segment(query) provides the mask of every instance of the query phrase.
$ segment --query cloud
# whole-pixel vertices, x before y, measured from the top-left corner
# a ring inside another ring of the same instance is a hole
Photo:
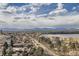
[[[39,10],[41,6],[46,5],[50,5],[50,3],[44,3],[46,4],[42,3],[29,3],[27,6],[27,4],[17,8],[16,6],[10,6],[6,9],[9,11],[13,13],[17,12],[15,11],[22,13],[24,15],[22,16],[30,14],[29,15],[28,18],[29,16],[34,18],[38,16],[36,15],[40,12],[37,10]],[[20,15],[22,14],[18,14],[18,16]]]
[[[21,28],[30,28],[45,27],[52,27],[56,26],[65,25],[78,24],[79,22],[79,14],[77,15],[73,15],[71,16],[72,15],[60,16],[54,16],[53,18],[53,15],[51,19],[50,16],[50,15],[54,14],[59,15],[62,13],[67,13],[68,12],[65,8],[64,9],[62,4],[58,4],[58,7],[50,12],[49,14],[40,14],[38,15],[34,14],[40,12],[38,10],[41,6],[46,5],[51,5],[49,4],[28,4],[30,5],[25,5],[20,7],[14,6],[9,6],[5,9],[0,9],[0,21],[6,22],[8,25],[5,26],[9,27],[7,26],[14,27],[18,28],[16,27]],[[27,10],[31,10],[29,12],[25,13],[26,12],[23,12]],[[17,12],[22,12],[18,14]],[[15,18],[20,18],[18,20]],[[49,17],[44,17],[44,16],[48,16]],[[75,9],[74,7],[73,9]],[[73,14],[75,14],[74,12]]]
[[[8,4],[9,3],[0,3],[0,8],[5,8]]]
[[[49,15],[55,14],[56,15],[60,15],[62,12],[63,14],[68,12],[67,11],[65,8],[62,7],[65,6],[61,3],[58,3],[57,8],[49,12]]]
[[[36,7],[44,5],[50,5],[52,3],[31,3],[31,5]]]
[[[44,17],[48,15],[49,14],[40,14],[42,15],[37,15],[37,17]]]
[[[30,6],[31,10],[30,13],[35,14],[37,13],[38,15],[39,11],[38,11],[40,8],[41,7],[44,5],[48,5],[47,6],[51,4],[52,3],[30,3],[31,7]]]
[[[8,6],[6,10],[9,12],[14,13],[16,13],[18,11],[18,7],[16,6]]]
[[[75,10],[76,8],[77,7],[73,7],[72,10]]]
[[[12,15],[12,18],[14,15],[17,15],[20,16],[22,14],[23,16],[29,14],[32,17],[33,16],[33,17],[36,17],[39,12],[38,10],[40,9],[41,6],[43,6],[43,5],[50,5],[50,3],[29,3],[28,5],[27,4],[20,7],[17,6],[14,6],[13,5],[12,6],[5,3],[3,4],[4,3],[0,4],[0,7],[3,8],[6,7],[6,9],[4,9],[2,11],[0,11],[0,14],[2,14],[2,15],[9,15],[9,16]],[[7,5],[8,5],[8,6]],[[7,7],[6,6],[7,6]],[[1,10],[1,9],[0,10]]]
[[[57,9],[63,9],[63,4],[62,3],[58,3],[57,5]]]
[[[67,12],[67,10],[65,9],[61,9],[59,10],[54,10],[50,12],[49,11],[49,15],[55,14],[56,15],[60,15],[62,12],[63,14]]]

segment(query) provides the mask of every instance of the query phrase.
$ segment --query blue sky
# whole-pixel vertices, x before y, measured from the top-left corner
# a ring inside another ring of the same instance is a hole
[[[58,3],[49,3],[49,4],[40,3],[39,5],[38,3],[36,4],[37,6],[36,7],[32,5],[34,5],[34,3],[32,4],[31,3],[27,3],[25,4],[25,3],[10,3],[6,5],[5,8],[12,7],[15,9],[17,8],[17,10],[16,13],[27,13],[34,9],[30,7],[35,7],[35,9],[37,9],[37,11],[34,14],[38,15],[37,14],[48,14],[50,12],[54,10],[58,7]],[[68,12],[78,11],[79,12],[79,3],[62,3],[63,4],[63,8],[66,9]],[[25,10],[19,10],[19,7],[21,9],[21,7],[25,8]],[[23,6],[26,6],[26,7],[23,7]],[[38,9],[37,9],[38,8]]]
[[[78,24],[79,26],[79,3],[8,3],[10,4],[6,3],[1,3],[0,6],[0,28],[6,27],[6,28],[10,27],[8,28],[21,28],[19,29],[26,28],[38,28],[36,27],[40,28],[47,27],[53,27],[51,28],[59,27],[57,28],[61,27],[72,28],[70,27],[75,28],[79,28]]]
[[[39,13],[47,13],[57,8],[57,3],[52,3],[49,5],[44,5],[40,6],[40,7],[39,11],[38,9]],[[79,3],[64,3],[63,2],[64,6],[62,6],[70,12],[74,10],[72,10],[74,6],[75,7],[77,8],[75,10],[79,11]],[[25,3],[27,4],[23,3],[9,3],[8,6],[16,6],[21,7],[25,5],[30,5],[30,3]],[[27,11],[27,10],[26,9],[26,11]]]
[[[64,8],[67,8],[68,10],[72,10],[73,7],[75,7],[79,6],[79,3],[62,3],[64,4]],[[8,6],[16,6],[20,7],[24,5],[29,5],[31,3],[25,3],[27,4],[23,3],[9,3]],[[48,6],[43,5],[42,7],[46,8],[46,9],[50,8],[50,9],[54,8],[54,10],[57,6],[57,3],[52,3]]]

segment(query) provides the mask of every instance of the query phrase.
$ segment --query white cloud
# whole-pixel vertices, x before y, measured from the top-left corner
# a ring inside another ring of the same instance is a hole
[[[20,12],[25,15],[28,14],[33,14],[29,16],[35,16],[33,17],[37,16],[35,14],[40,12],[38,11],[42,5],[50,5],[50,3],[30,3],[28,6],[27,4],[20,7],[14,6],[10,6],[6,7],[8,4],[3,3],[5,4],[0,4],[1,8],[4,7],[5,7],[7,8],[3,10],[5,11],[0,11],[4,13],[2,14],[7,14],[8,16],[9,12],[11,14],[17,14],[17,11]],[[31,10],[25,14],[24,11],[29,10],[27,9]],[[19,13],[18,16],[20,15]],[[0,10],[1,10],[1,9],[0,8]]]
[[[56,9],[58,10],[54,10],[50,12],[49,11],[49,15],[55,14],[56,15],[60,15],[60,13],[66,13],[68,11],[65,9],[59,9],[61,10]]]
[[[32,6],[38,6],[36,7],[40,6],[45,5],[50,5],[52,3],[31,3]]]
[[[40,8],[36,7],[31,7],[31,12],[33,13],[38,12],[36,11]]]
[[[9,3],[0,3],[0,8],[5,8],[8,4]]]
[[[14,13],[16,13],[18,9],[18,7],[16,6],[8,6],[6,10],[9,12]]]
[[[19,19],[18,21],[14,22],[12,21],[17,20],[10,17],[7,17],[0,18],[1,21],[4,21],[9,24],[9,25],[14,27],[14,28],[18,28],[16,27],[21,28],[27,28],[27,29],[31,28],[35,28],[46,27],[50,27],[62,25],[68,25],[75,24],[79,24],[79,15],[74,15],[70,16],[58,16],[52,17],[51,21],[48,16],[48,18],[42,17],[44,18],[35,18],[35,20],[33,19],[28,19],[30,20],[26,19]],[[5,19],[6,18],[6,21]],[[17,26],[15,26],[15,25],[16,25]]]
[[[29,9],[31,9],[29,13],[28,11],[29,14],[34,14],[35,16],[35,13],[40,13],[38,11],[42,5],[50,5],[50,3],[30,3],[29,5],[25,5],[21,7],[20,8],[24,10]]]
[[[0,23],[2,21],[8,24],[12,27],[12,26],[18,28],[16,27],[20,28],[24,28],[22,27],[26,28],[24,27],[31,28],[44,27],[51,27],[56,26],[63,25],[67,24],[65,25],[72,24],[78,24],[79,22],[79,15],[65,16],[57,16],[53,17],[50,19],[49,20],[50,16],[46,17],[48,18],[43,17],[42,19],[42,16],[46,16],[48,14],[41,14],[36,16],[35,14],[40,7],[40,6],[45,5],[51,5],[49,4],[31,4],[29,5],[25,5],[21,7],[11,6],[7,7],[6,10],[2,9],[2,11],[0,8]],[[65,8],[64,9],[62,4],[58,4],[58,7],[54,10],[49,13],[50,15],[55,14],[66,13],[67,11]],[[31,9],[31,10],[28,15],[24,13],[20,14],[15,13],[18,11],[24,11],[28,9],[28,8]],[[4,11],[12,13],[12,17],[5,15],[7,16],[4,16],[5,12],[3,14],[3,10]],[[14,18],[16,17],[20,17],[20,19],[18,20]],[[22,18],[24,17],[27,17],[27,19]],[[36,17],[40,17],[41,18],[36,18]],[[14,13],[15,15],[16,16],[13,15]],[[29,21],[28,19],[29,17]]]
[[[34,14],[38,14],[39,12],[38,10],[39,10],[42,5],[50,5],[51,3],[30,3],[29,5],[25,5],[18,8],[18,11],[24,12],[23,11],[28,10],[29,9],[30,11],[27,12],[26,14],[29,14],[31,17],[35,18],[37,15]],[[24,13],[25,14],[25,13]]]
[[[49,12],[49,15],[55,14],[56,15],[60,15],[60,13],[67,13],[67,11],[64,7],[63,9],[63,4],[59,3],[58,4],[58,5],[56,9]]]
[[[49,15],[47,14],[40,14],[42,15],[37,15],[37,17],[43,17]]]
[[[28,9],[30,9],[31,5],[24,5],[18,8],[20,11],[24,11]]]
[[[57,9],[63,9],[63,4],[61,3],[56,4],[58,5]]]
[[[76,8],[77,7],[73,7],[72,10],[75,10]]]

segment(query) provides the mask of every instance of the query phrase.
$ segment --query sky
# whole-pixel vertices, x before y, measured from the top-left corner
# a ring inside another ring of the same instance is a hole
[[[40,3],[42,4],[37,3],[39,4],[34,3],[39,7],[39,8],[38,12],[39,10],[38,14],[41,13],[48,13],[53,10],[57,8],[57,3],[46,4]],[[65,5],[62,7],[66,9],[70,12],[74,10],[72,9],[79,11],[78,8],[79,10],[79,3],[62,3]],[[11,3],[7,5],[10,6],[14,6],[21,7],[27,5],[27,8],[29,5],[32,6],[35,4],[33,3],[34,4],[25,3],[27,4],[23,3]],[[30,9],[30,6],[29,8]],[[27,11],[27,10],[26,9],[26,11]],[[30,11],[30,10],[29,10],[29,11]]]
[[[0,3],[0,28],[16,28],[23,29],[27,29],[32,28],[30,29],[35,28],[50,28],[48,27],[53,28],[77,28],[78,30],[79,26],[79,3]]]

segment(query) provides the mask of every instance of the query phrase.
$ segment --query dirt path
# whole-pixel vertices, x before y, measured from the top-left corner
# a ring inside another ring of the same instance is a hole
[[[39,42],[34,38],[32,38],[32,37],[28,35],[28,36],[33,43],[36,47],[42,47],[44,50],[48,52],[48,54],[52,55],[53,56],[57,56],[56,52],[55,54],[54,51],[52,51],[46,47],[46,46]]]

